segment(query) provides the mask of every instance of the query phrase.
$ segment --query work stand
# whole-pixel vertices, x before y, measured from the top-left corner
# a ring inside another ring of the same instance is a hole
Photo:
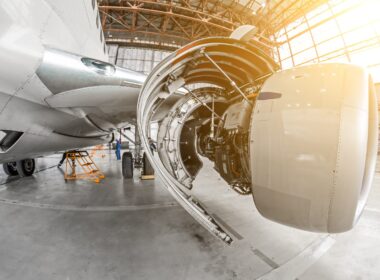
[[[98,184],[105,176],[100,170],[92,159],[92,158],[87,151],[71,151],[66,153],[66,168],[64,176],[65,180],[70,180],[85,179],[93,181]],[[77,167],[80,167],[81,171],[79,172],[77,171]]]

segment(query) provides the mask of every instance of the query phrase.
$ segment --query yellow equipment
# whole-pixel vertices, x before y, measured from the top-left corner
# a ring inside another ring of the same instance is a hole
[[[153,175],[141,175],[141,180],[154,180],[155,178],[155,176]]]
[[[66,153],[66,168],[64,176],[65,180],[88,179],[98,183],[100,182],[100,180],[105,178],[104,174],[101,172],[87,151],[70,151]],[[81,166],[83,172],[77,174],[76,168],[78,165]]]
[[[92,158],[96,157],[103,158],[106,156],[104,153],[98,154],[98,152],[103,151],[104,151],[104,145],[99,145],[95,146],[92,150],[91,148],[90,157]]]

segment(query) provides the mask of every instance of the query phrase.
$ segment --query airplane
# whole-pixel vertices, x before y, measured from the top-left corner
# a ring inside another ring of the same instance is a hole
[[[228,37],[205,38],[193,42],[174,52],[157,65],[148,76],[115,66],[109,61],[96,0],[25,0],[9,1],[1,0],[0,6],[0,161],[9,176],[31,176],[35,168],[35,158],[64,151],[112,142],[117,131],[130,125],[137,126],[136,141],[141,140],[142,150],[138,142],[136,151],[123,153],[122,170],[125,178],[133,177],[133,164],[139,164],[142,158],[146,164],[151,164],[170,193],[194,218],[214,235],[228,244],[233,241],[233,237],[192,193],[193,183],[202,167],[202,157],[214,162],[214,168],[233,190],[243,196],[253,196],[253,203],[264,218],[292,227],[313,232],[337,233],[347,231],[354,227],[363,211],[371,187],[376,162],[378,137],[377,103],[373,83],[366,69],[355,65],[338,63],[313,64],[282,70],[274,60],[271,48],[261,40],[253,26],[241,26]],[[157,140],[157,154],[151,153],[149,147],[151,139]],[[159,126],[155,136],[152,131],[153,124]]]

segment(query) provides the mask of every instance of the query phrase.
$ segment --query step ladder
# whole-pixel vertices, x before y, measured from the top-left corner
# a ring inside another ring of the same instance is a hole
[[[66,181],[67,180],[87,179],[96,182],[94,183],[98,183],[105,178],[104,174],[100,170],[92,159],[87,151],[70,151],[66,153],[66,168],[64,177]],[[81,166],[82,172],[78,173],[76,169],[77,166]]]
[[[91,158],[99,157],[100,158],[104,158],[106,155],[104,153],[100,153],[99,155],[100,150],[101,151],[103,152],[104,150],[104,145],[96,145],[98,146],[94,146],[91,150],[90,155]]]

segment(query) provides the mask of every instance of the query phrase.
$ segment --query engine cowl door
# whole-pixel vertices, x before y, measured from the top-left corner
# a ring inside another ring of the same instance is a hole
[[[213,234],[227,243],[232,243],[232,238],[193,194],[192,184],[202,164],[189,164],[189,162],[196,163],[197,139],[194,134],[198,127],[203,121],[208,122],[207,116],[211,116],[210,109],[216,118],[220,118],[218,108],[225,108],[231,100],[240,96],[236,89],[240,91],[248,86],[262,84],[263,80],[279,68],[270,56],[266,46],[258,42],[245,42],[234,39],[218,37],[202,39],[191,43],[168,56],[155,67],[146,80],[140,92],[137,111],[137,122],[144,150],[149,151],[149,138],[157,139],[157,154],[146,153],[156,173],[172,195],[195,219]],[[173,106],[168,106],[168,99],[175,94],[182,96]],[[157,135],[152,135],[151,128],[154,122],[158,123]],[[213,122],[209,121],[211,128]]]
[[[354,226],[363,210],[372,182],[376,162],[378,133],[377,104],[373,85],[366,70],[360,67],[346,64],[321,64],[300,67],[275,73],[265,83],[260,93],[251,119],[250,148],[253,196],[257,208],[264,217],[283,224],[309,231],[337,233],[349,230]]]

